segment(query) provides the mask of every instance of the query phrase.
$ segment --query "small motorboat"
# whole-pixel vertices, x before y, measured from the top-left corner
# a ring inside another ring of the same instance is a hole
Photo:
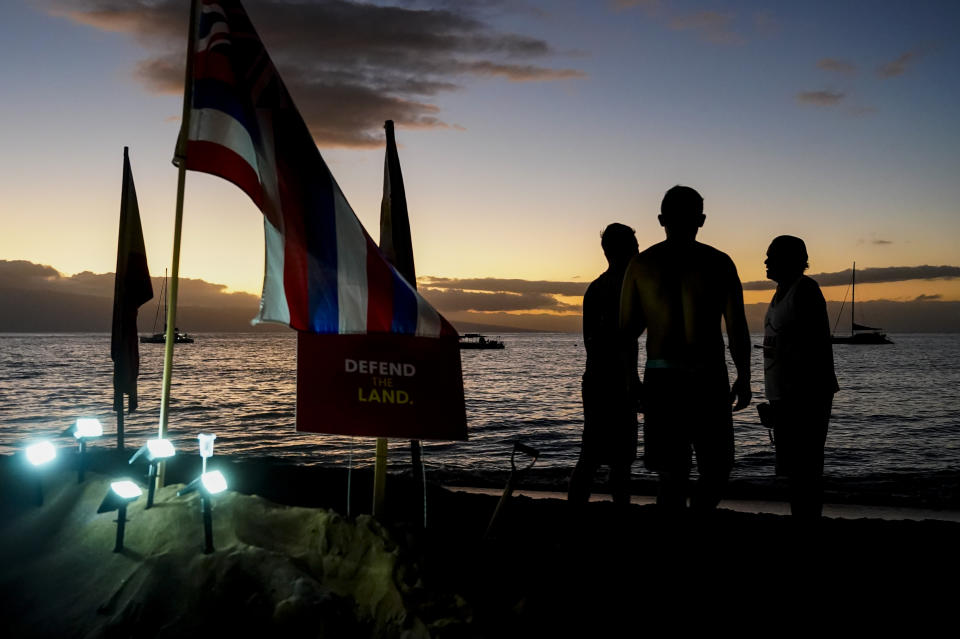
[[[504,349],[505,346],[502,340],[487,337],[478,333],[466,333],[459,336],[459,347],[462,349]]]

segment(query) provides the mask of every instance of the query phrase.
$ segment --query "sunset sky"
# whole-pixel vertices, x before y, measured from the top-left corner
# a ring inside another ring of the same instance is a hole
[[[857,299],[960,301],[960,119],[960,2],[893,1],[772,3],[691,1],[521,2],[304,2],[249,0],[244,3],[346,196],[368,231],[377,239],[383,165],[382,121],[395,119],[419,277],[587,283],[605,268],[598,235],[613,220],[635,227],[642,247],[663,239],[655,218],[663,191],[677,183],[693,186],[704,196],[707,222],[699,238],[731,254],[744,282],[764,280],[763,253],[773,236],[792,233],[807,240],[812,274],[866,268],[949,266],[954,277],[858,286]],[[163,0],[5,1],[0,9],[4,97],[0,104],[1,260],[23,260],[52,266],[63,274],[114,271],[123,146],[129,145],[152,275],[161,275],[171,256],[176,170],[170,163],[179,123],[188,1]],[[258,295],[263,275],[262,215],[233,184],[192,172],[187,179],[181,274]],[[824,288],[827,299],[842,299],[846,286]],[[747,301],[768,300],[771,292],[747,290]],[[483,283],[453,284],[465,291],[484,291]],[[552,299],[578,305],[576,295]]]

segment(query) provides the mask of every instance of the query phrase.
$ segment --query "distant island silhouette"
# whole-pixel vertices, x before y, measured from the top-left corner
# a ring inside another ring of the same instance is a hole
[[[484,279],[466,280],[423,278],[427,281],[421,292],[462,332],[500,333],[538,331],[579,333],[583,327],[579,305],[559,303],[552,296],[556,294],[570,299],[582,294],[587,283]],[[0,260],[0,332],[110,332],[114,274],[85,272],[66,277],[50,266],[24,261]],[[259,297],[248,292],[226,293],[226,286],[197,279],[181,278],[177,321],[192,332],[236,332],[289,330],[284,327],[264,324],[254,327],[249,324],[258,309]],[[891,333],[960,333],[960,302],[934,299],[919,299],[905,302],[881,300],[858,302],[857,309]],[[761,332],[767,302],[746,305],[746,314],[751,333]],[[150,332],[154,320],[152,311],[141,309],[139,323],[140,332]],[[835,318],[840,308],[840,302],[828,302],[830,317]],[[468,289],[481,286],[503,292],[475,293]],[[160,291],[161,275],[154,277],[155,290]]]

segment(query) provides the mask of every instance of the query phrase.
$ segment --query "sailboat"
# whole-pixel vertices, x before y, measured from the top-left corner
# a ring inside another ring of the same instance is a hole
[[[155,343],[164,344],[166,341],[166,323],[163,332],[156,332],[149,336],[140,336],[140,343]],[[176,328],[174,329],[174,344],[187,343],[194,343],[194,338]],[[166,295],[167,285],[167,272],[165,268],[165,274],[160,296],[163,306],[164,318],[167,317]],[[160,309],[160,300],[158,300],[158,306],[153,327],[155,332]]]
[[[871,345],[888,344],[894,344],[881,329],[856,323],[854,319],[855,301],[855,261],[853,264],[851,284],[851,328],[850,335],[846,336],[841,336],[834,334],[831,337],[831,343],[836,344]],[[841,304],[840,313],[843,309]],[[837,321],[839,323],[839,312]]]

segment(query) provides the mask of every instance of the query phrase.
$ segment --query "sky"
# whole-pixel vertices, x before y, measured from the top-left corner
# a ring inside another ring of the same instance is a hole
[[[958,301],[960,254],[960,43],[955,36],[960,10],[958,2],[810,2],[798,3],[625,0],[582,2],[414,1],[362,3],[248,0],[245,5],[339,184],[368,232],[377,239],[383,174],[383,120],[394,119],[410,214],[417,274],[442,312],[453,308],[481,313],[577,313],[583,287],[606,268],[598,239],[605,225],[618,220],[635,228],[641,248],[664,239],[656,218],[661,197],[674,184],[692,185],[704,196],[707,221],[698,239],[731,254],[745,283],[747,302],[770,300],[763,265],[765,249],[775,235],[794,234],[807,241],[811,274],[828,274],[827,299],[844,299],[850,266],[873,270],[875,283],[857,286],[857,300]],[[179,126],[188,1],[12,0],[0,7],[1,82],[0,135],[6,152],[0,156],[0,260],[48,265],[64,276],[114,271],[123,147],[129,145],[151,273],[160,276],[171,260],[177,170],[170,163]],[[223,291],[259,294],[263,275],[262,216],[240,190],[219,178],[191,172],[187,178],[180,275],[224,286]]]

